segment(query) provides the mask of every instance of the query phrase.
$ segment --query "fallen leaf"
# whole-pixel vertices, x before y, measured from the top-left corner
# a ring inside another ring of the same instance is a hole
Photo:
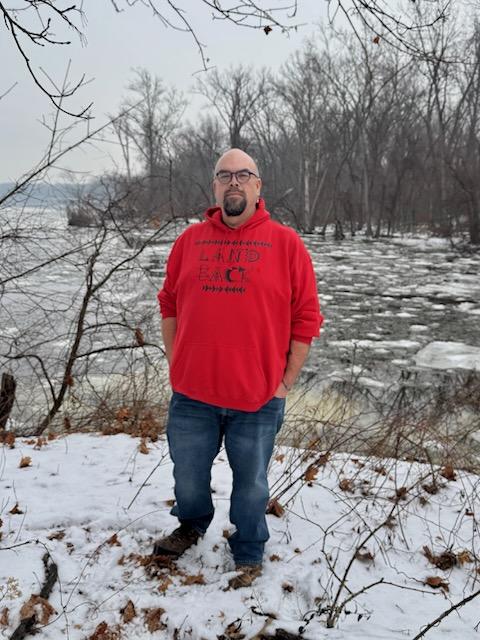
[[[374,467],[374,469],[375,472],[380,475],[385,476],[387,475],[387,471],[385,467],[383,466],[378,466]]]
[[[282,585],[282,587],[283,591],[291,593],[292,591],[293,593],[294,588],[292,584],[285,582]]]
[[[312,464],[307,469],[304,475],[304,478],[306,482],[313,482],[317,477],[319,469],[316,465]]]
[[[470,509],[466,509],[465,514],[467,516],[474,516],[474,512],[471,510]]]
[[[152,563],[152,556],[150,555],[146,555],[144,556],[139,554],[131,553],[126,557],[126,560],[124,557],[124,563],[125,561],[129,562],[133,562],[138,565],[146,567]]]
[[[165,612],[165,610],[161,608],[152,608],[144,610],[145,619],[145,623],[150,633],[154,633],[156,631],[161,630],[166,628],[165,624],[161,622],[160,618]]]
[[[165,504],[170,507],[173,507],[175,504],[175,499],[169,499],[165,501]]]
[[[144,346],[145,342],[144,337],[142,330],[138,327],[135,330],[135,338],[138,346]]]
[[[429,548],[428,546],[424,546],[422,551],[431,564],[442,570],[446,570],[450,569],[457,564],[457,558],[455,554],[449,550],[447,550],[438,555],[434,554]]]
[[[242,622],[240,619],[238,619],[228,625],[224,633],[221,637],[225,640],[242,640],[247,636],[240,631]]]
[[[9,624],[9,607],[5,607],[1,610],[0,615],[0,626],[8,626]]]
[[[432,495],[436,495],[441,487],[434,481],[431,483],[423,484],[422,487],[426,492]]]
[[[282,463],[283,462],[285,458],[285,454],[280,454],[276,456],[275,456],[274,460],[280,463]]]
[[[105,542],[111,546],[122,546],[120,541],[118,540],[117,533],[115,533]]]
[[[105,621],[102,621],[96,628],[93,634],[90,636],[88,640],[120,640],[120,635],[118,629],[113,628],[109,627]]]
[[[378,45],[380,41],[380,37],[378,35],[373,38],[373,43]]]
[[[128,623],[133,619],[136,617],[136,613],[135,608],[133,603],[130,599],[125,606],[120,612],[122,616],[123,622],[127,624]]]
[[[339,487],[342,491],[347,492],[353,493],[354,491],[353,485],[354,486],[353,480],[347,478],[343,478],[339,483]]]
[[[268,34],[273,30],[271,29],[273,28],[268,25],[266,25],[263,30],[266,35],[270,35]]]
[[[276,554],[272,554],[269,558],[270,562],[279,561],[282,559]]]
[[[471,563],[473,562],[473,558],[471,554],[468,550],[463,550],[459,552],[456,555],[458,563],[462,566],[467,563]]]
[[[205,583],[203,574],[199,573],[201,574],[195,575],[185,575],[182,580],[182,585],[186,586],[195,584],[199,584],[204,585]]]
[[[430,549],[427,545],[424,545],[422,549],[423,553],[428,560],[432,563],[434,563],[433,561],[434,555]]]
[[[56,613],[51,604],[44,598],[38,595],[32,595],[28,601],[23,604],[20,610],[20,619],[22,620],[34,617],[36,621],[43,625],[48,624],[50,617]]]
[[[361,562],[365,563],[369,563],[373,561],[374,557],[371,552],[367,550],[363,552],[359,550],[357,550],[355,554],[355,559]]]
[[[361,462],[358,458],[351,458],[352,462],[354,462],[354,464],[360,468],[361,468],[365,467],[365,463]]]
[[[397,488],[395,492],[395,495],[398,500],[402,500],[406,499],[406,498],[408,491],[407,487],[403,486],[398,488]]]
[[[448,464],[440,471],[440,475],[450,481],[452,481],[456,480],[456,474],[454,469],[452,465]]]
[[[62,540],[65,536],[65,532],[64,530],[60,530],[50,534],[47,538],[49,540]]]
[[[142,438],[138,448],[140,453],[147,455],[149,454],[149,450],[147,445],[146,442],[145,438]]]
[[[224,529],[222,533],[223,538],[228,539],[230,537],[231,533],[231,531],[227,529]]]
[[[23,514],[24,512],[19,508],[18,501],[14,506],[9,512],[9,513],[13,515],[18,514]]]
[[[0,442],[12,449],[15,447],[15,436],[12,431],[7,431],[0,434]]]
[[[38,437],[37,441],[35,442],[34,449],[38,450],[42,448],[46,443],[47,445],[47,441],[46,439],[42,437]]]
[[[321,455],[317,458],[316,463],[319,467],[322,466],[326,465],[330,458],[330,453],[328,452],[326,453]]]
[[[168,576],[164,576],[161,580],[157,588],[159,592],[164,593],[165,593],[168,588],[173,582]]]
[[[27,456],[23,457],[22,457],[19,464],[19,468],[25,468],[31,465],[31,458]]]
[[[266,512],[267,514],[271,514],[279,518],[284,514],[284,509],[280,504],[277,499],[274,499],[269,501]]]
[[[441,588],[445,589],[447,591],[449,590],[449,586],[447,582],[445,581],[440,577],[437,577],[431,576],[426,578],[424,582],[424,584],[436,589]]]

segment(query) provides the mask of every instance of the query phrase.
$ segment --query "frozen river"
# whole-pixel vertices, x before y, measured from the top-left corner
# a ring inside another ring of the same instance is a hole
[[[92,229],[68,229],[61,214],[31,210],[3,212],[2,227],[0,290],[0,371],[11,371],[18,380],[18,398],[35,398],[33,405],[51,393],[43,375],[46,369],[53,385],[58,384],[76,328],[88,281],[87,272],[93,261],[93,285],[101,283],[115,265],[124,262],[92,296],[87,311],[78,360],[72,373],[76,381],[88,377],[92,380],[122,372],[127,366],[141,372],[145,359],[156,363],[162,360],[156,293],[163,280],[166,260],[172,241],[185,225],[180,223],[164,232],[108,233],[105,238]],[[409,379],[420,389],[436,384],[435,380],[453,378],[480,370],[480,252],[458,252],[445,240],[407,237],[390,240],[368,240],[361,236],[340,242],[309,234],[304,240],[311,253],[317,277],[321,306],[325,319],[320,340],[315,341],[304,378],[310,377],[318,388],[333,379],[352,379],[372,390],[395,386]],[[140,329],[145,346],[133,356],[129,348],[135,341],[135,329]],[[148,234],[153,240],[139,253],[139,248]]]

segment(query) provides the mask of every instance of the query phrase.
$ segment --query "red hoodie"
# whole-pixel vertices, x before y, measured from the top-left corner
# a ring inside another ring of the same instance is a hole
[[[164,284],[158,295],[162,317],[177,317],[177,324],[170,373],[172,389],[196,400],[226,408],[255,412],[273,396],[284,374],[291,339],[308,343],[318,334],[323,318],[320,314],[315,277],[310,257],[302,241],[293,229],[271,220],[261,198],[253,216],[236,230],[223,224],[220,207],[208,209],[203,222],[191,225],[176,240],[169,256]]]

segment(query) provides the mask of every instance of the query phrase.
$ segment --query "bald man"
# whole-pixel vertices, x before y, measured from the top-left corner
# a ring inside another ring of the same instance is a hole
[[[219,158],[214,171],[213,191],[217,204],[206,211],[204,222],[190,226],[177,239],[169,256],[165,281],[158,296],[162,318],[162,333],[173,392],[169,408],[167,431],[170,454],[174,465],[175,505],[170,512],[181,522],[179,528],[155,542],[152,557],[158,564],[178,558],[204,535],[214,515],[210,484],[212,465],[223,441],[232,472],[233,482],[230,504],[230,520],[235,529],[228,539],[235,566],[235,573],[228,583],[228,588],[248,587],[261,574],[265,543],[269,537],[265,514],[269,496],[267,473],[276,435],[282,424],[286,399],[307,357],[312,338],[318,336],[322,320],[311,259],[295,230],[271,220],[260,195],[262,183],[257,166],[252,158],[240,149],[230,149]]]

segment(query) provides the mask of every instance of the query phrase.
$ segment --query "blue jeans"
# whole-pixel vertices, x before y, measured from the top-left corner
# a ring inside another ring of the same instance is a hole
[[[276,435],[282,424],[286,400],[274,397],[256,412],[251,412],[222,408],[192,399],[174,391],[170,404],[167,434],[174,471],[176,504],[170,512],[182,522],[190,525],[202,534],[206,531],[214,515],[210,484],[212,465],[224,439],[226,452],[233,476],[233,483],[230,506],[230,521],[237,527],[235,532],[228,540],[236,564],[261,564],[265,543],[269,537],[265,514],[269,493],[267,470],[272,453]]]

